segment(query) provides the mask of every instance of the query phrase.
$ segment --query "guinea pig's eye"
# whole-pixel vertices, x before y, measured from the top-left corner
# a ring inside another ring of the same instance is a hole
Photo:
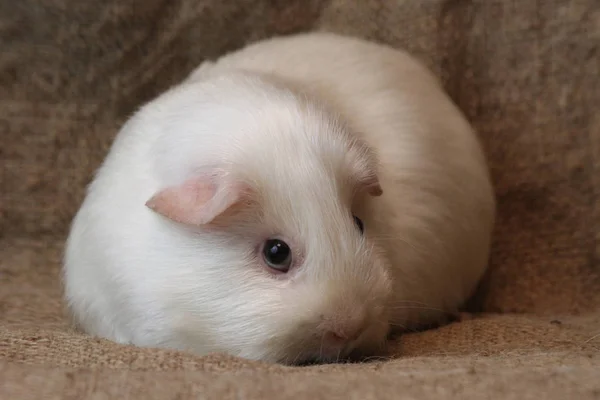
[[[280,272],[288,272],[292,262],[292,253],[290,248],[284,241],[277,239],[269,239],[264,243],[263,254],[264,259],[268,266],[273,269]]]
[[[361,219],[356,216],[353,216],[354,220],[355,223],[361,233],[365,232],[364,231],[364,225]]]

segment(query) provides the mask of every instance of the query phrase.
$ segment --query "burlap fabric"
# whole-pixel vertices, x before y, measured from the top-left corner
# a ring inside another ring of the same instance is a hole
[[[600,2],[596,0],[271,0],[0,0],[0,399],[91,398],[180,399],[196,396],[203,398],[379,398],[440,398],[575,399],[600,398],[600,113]],[[406,335],[394,344],[395,359],[362,364],[290,368],[247,361],[219,355],[201,357],[170,351],[127,347],[92,338],[70,330],[63,313],[58,275],[64,238],[85,187],[122,122],[140,105],[186,75],[196,64],[260,38],[315,29],[351,34],[405,48],[425,61],[442,78],[447,89],[480,133],[490,160],[500,206],[490,271],[471,306],[481,314],[434,330]]]

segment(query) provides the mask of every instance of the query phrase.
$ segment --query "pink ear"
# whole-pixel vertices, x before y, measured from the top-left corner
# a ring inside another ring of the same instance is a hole
[[[365,193],[375,197],[381,196],[383,191],[379,181],[377,170],[378,163],[376,155],[372,149],[363,142],[355,139],[354,145],[351,147],[349,156],[351,176],[356,185],[355,187],[358,192]]]
[[[202,175],[189,179],[181,184],[163,189],[146,202],[146,206],[158,213],[176,222],[188,225],[204,225],[208,224],[236,203],[241,200],[243,194],[242,185],[217,183],[220,178],[214,178],[209,175]]]
[[[383,192],[378,179],[376,175],[372,174],[366,178],[359,182],[359,186],[362,191],[364,191],[370,195],[375,197],[382,196]]]
[[[383,195],[383,191],[377,178],[371,182],[366,184],[365,189],[369,195],[376,197]]]

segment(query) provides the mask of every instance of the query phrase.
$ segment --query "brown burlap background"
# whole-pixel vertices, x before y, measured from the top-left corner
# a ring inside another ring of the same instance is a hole
[[[215,398],[439,398],[579,399],[600,398],[600,97],[600,1],[594,0],[145,0],[0,0],[0,399],[89,398],[183,399],[193,395]],[[103,157],[120,124],[139,105],[180,79],[201,61],[260,38],[318,28],[355,35],[410,49],[442,77],[447,89],[479,131],[488,152],[498,196],[499,212],[490,272],[473,304],[483,312],[475,318],[404,337],[394,345],[398,357],[387,362],[288,368],[215,355],[199,357],[177,352],[121,346],[72,332],[63,317],[58,276],[62,247],[71,217],[81,201],[85,185]]]

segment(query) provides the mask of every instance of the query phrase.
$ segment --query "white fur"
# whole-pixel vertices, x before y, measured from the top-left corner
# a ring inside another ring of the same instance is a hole
[[[473,130],[427,70],[404,52],[360,40],[320,32],[262,41],[199,67],[188,79],[143,107],[124,125],[90,187],[85,200],[73,222],[65,256],[64,277],[67,301],[78,324],[88,333],[124,343],[184,349],[198,353],[225,352],[246,358],[290,362],[322,356],[321,340],[314,332],[321,315],[368,314],[370,329],[352,348],[367,349],[384,341],[388,325],[410,327],[440,319],[440,310],[453,312],[471,295],[487,264],[495,205],[485,159]],[[181,226],[151,211],[144,203],[161,188],[179,183],[208,165],[226,165],[231,174],[252,184],[261,195],[261,214],[247,213],[224,231]],[[304,264],[288,277],[274,277],[257,263],[254,249],[267,237],[280,234],[305,255]],[[380,197],[353,197],[348,187],[350,168],[368,163],[365,153],[349,155],[353,134],[368,145],[378,160],[378,176],[384,194]],[[363,238],[353,225],[352,212],[363,218],[367,232]]]

